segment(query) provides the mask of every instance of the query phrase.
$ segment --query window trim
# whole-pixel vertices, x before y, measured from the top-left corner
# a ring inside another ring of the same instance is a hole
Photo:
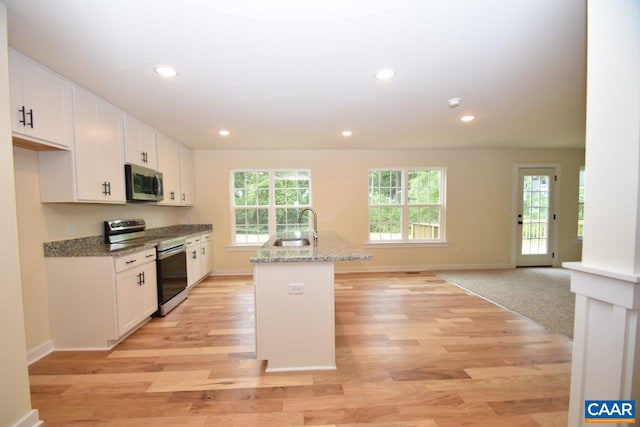
[[[231,227],[230,231],[231,235],[231,244],[227,246],[227,250],[248,250],[261,247],[268,239],[276,233],[277,228],[276,219],[277,221],[276,213],[277,209],[291,209],[293,205],[275,205],[275,199],[276,188],[275,184],[277,172],[306,172],[309,177],[309,205],[299,205],[300,209],[312,206],[313,184],[311,168],[247,168],[245,169],[231,169],[229,173],[229,202]],[[236,242],[236,226],[235,219],[236,209],[244,207],[235,205],[235,199],[234,174],[238,172],[247,173],[254,173],[263,172],[268,174],[269,182],[269,186],[268,190],[269,196],[269,205],[252,206],[249,208],[266,208],[268,213],[268,233],[269,237],[265,241],[253,242]]]
[[[401,190],[402,192],[400,204],[388,205],[371,205],[369,202],[369,195],[367,192],[367,240],[364,245],[369,248],[382,246],[411,247],[421,246],[428,247],[447,247],[451,245],[446,240],[446,167],[442,166],[422,166],[418,167],[383,167],[369,168],[367,172],[367,190],[369,193],[369,174],[374,171],[401,171]],[[433,171],[435,170],[440,171],[440,204],[421,204],[415,206],[438,206],[440,209],[440,239],[409,239],[409,208],[414,205],[409,205],[408,200],[408,173],[411,171]],[[370,224],[370,211],[372,207],[387,206],[396,206],[401,208],[401,239],[393,240],[371,240]]]
[[[580,221],[582,221],[582,227],[584,227],[584,193],[586,180],[586,170],[584,166],[580,166],[578,174],[578,214],[577,223],[578,231],[576,235],[577,242],[583,242],[583,235],[579,235],[580,225]],[[583,218],[580,220],[580,207],[582,204],[582,210]],[[582,190],[583,200],[581,204],[580,200],[580,191]],[[582,179],[582,185],[580,184]]]

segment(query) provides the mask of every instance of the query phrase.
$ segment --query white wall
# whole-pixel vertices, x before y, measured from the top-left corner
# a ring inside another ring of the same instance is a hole
[[[3,385],[0,389],[0,425],[5,426],[15,425],[26,417],[33,416],[30,398],[27,366],[19,255],[17,251],[18,241],[13,164],[9,102],[7,42],[6,6],[0,2],[0,201],[0,222],[2,229],[1,233],[3,241],[0,247],[0,258],[2,262],[2,297],[0,301],[0,340],[2,348],[0,352],[0,377]],[[34,422],[38,420],[36,413]]]
[[[640,400],[640,78],[640,2],[625,0],[593,0],[588,2],[588,46],[585,207],[584,254],[582,263],[569,263],[564,265],[572,270],[571,289],[575,294],[575,324],[568,426],[585,426],[584,411],[586,400]]]
[[[436,268],[507,267],[512,263],[512,229],[515,217],[512,205],[515,163],[556,163],[561,165],[559,220],[558,262],[580,259],[581,245],[576,242],[578,170],[584,163],[584,150],[270,150],[260,151],[238,150],[195,150],[196,192],[197,202],[191,213],[195,222],[212,222],[214,226],[214,274],[251,273],[250,251],[227,251],[231,241],[231,211],[229,205],[229,178],[231,169],[252,168],[308,168],[312,170],[313,204],[318,213],[319,230],[333,230],[358,246],[366,243],[368,237],[367,170],[374,167],[445,166],[447,171],[446,234],[451,247],[425,248],[370,248],[374,261],[341,263],[336,270],[387,270]]]
[[[588,202],[585,208],[585,234],[590,237],[585,240],[583,264],[628,274],[640,274],[640,219],[637,214],[640,206],[640,143],[640,80],[637,73],[640,68],[640,50],[637,45],[640,34],[640,8],[637,1],[593,1],[589,8],[589,33],[587,121],[586,134],[587,155],[585,197]]]

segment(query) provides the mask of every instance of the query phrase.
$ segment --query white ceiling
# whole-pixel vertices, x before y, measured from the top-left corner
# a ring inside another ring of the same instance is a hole
[[[455,148],[482,147],[584,148],[586,80],[586,0],[60,0],[0,0],[8,6],[9,45],[193,148]],[[180,76],[170,81],[161,78],[152,71],[158,63],[176,67]],[[373,73],[388,66],[396,70],[396,77],[386,82],[376,81]],[[446,103],[450,97],[462,97],[462,105],[452,110]],[[476,115],[476,121],[464,124],[458,118],[467,112]],[[354,131],[350,139],[339,135],[344,128]],[[226,138],[216,132],[224,127],[233,133]]]

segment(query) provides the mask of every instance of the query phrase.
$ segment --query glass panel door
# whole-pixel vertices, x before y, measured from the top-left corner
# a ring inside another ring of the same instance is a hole
[[[553,192],[555,180],[555,168],[532,169],[523,167],[519,172],[519,198],[517,220],[517,232],[518,232],[516,266],[542,266],[553,265],[553,256],[552,232],[554,218],[553,199]]]

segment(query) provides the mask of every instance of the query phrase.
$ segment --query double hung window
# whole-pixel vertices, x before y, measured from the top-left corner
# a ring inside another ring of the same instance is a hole
[[[307,170],[240,170],[231,172],[231,183],[233,219],[232,227],[234,244],[260,244],[268,240],[269,236],[277,232],[288,231],[293,231],[301,227],[297,222],[299,211],[306,207],[311,207],[311,172]]]
[[[421,168],[417,169],[369,169],[369,239],[372,242],[444,241],[444,202],[445,174],[443,168]]]

